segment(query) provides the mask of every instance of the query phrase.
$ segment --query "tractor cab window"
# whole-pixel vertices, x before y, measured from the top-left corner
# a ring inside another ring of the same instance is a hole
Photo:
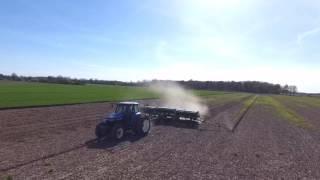
[[[127,107],[124,105],[118,105],[116,108],[115,113],[125,113],[127,111]]]
[[[133,110],[131,111],[135,113],[139,112],[138,105],[133,105]]]
[[[115,112],[116,113],[134,113],[139,112],[138,105],[124,105],[118,104],[120,105],[117,105]]]
[[[126,106],[126,113],[130,113],[132,108],[131,109],[131,105],[127,105],[129,106]]]

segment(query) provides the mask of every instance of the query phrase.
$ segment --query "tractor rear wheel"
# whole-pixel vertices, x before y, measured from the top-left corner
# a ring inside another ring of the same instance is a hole
[[[122,125],[123,124],[115,124],[112,129],[111,135],[113,139],[118,140],[120,140],[124,137],[125,131]]]
[[[140,119],[137,125],[136,133],[141,136],[146,136],[149,132],[151,128],[151,121],[148,119]]]

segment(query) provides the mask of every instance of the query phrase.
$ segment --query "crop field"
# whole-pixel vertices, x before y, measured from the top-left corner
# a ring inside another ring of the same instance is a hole
[[[204,122],[197,128],[191,128],[177,124],[153,125],[150,134],[143,138],[128,134],[124,140],[120,142],[105,140],[101,142],[96,141],[94,133],[95,126],[105,115],[113,110],[111,102],[105,102],[58,106],[0,110],[0,178],[27,179],[305,179],[320,179],[320,98],[314,97],[300,97],[235,93],[197,91],[194,93],[200,95],[209,108],[208,112],[204,117]],[[1,107],[40,105],[48,101],[40,101],[48,95],[44,93],[33,97],[33,103],[26,103],[32,96],[23,96],[24,92],[52,92],[52,104],[108,100],[113,101],[124,100],[130,96],[115,95],[120,91],[125,92],[134,91],[133,99],[158,97],[157,95],[146,93],[144,89],[136,89],[104,86],[64,88],[65,85],[54,86],[49,84],[39,85],[34,89],[27,84],[23,85],[24,91],[7,84],[4,88],[0,87],[1,101]],[[137,100],[142,104],[156,105],[161,103],[162,99]],[[19,94],[23,101],[15,95],[16,101],[12,101],[13,93]],[[68,95],[61,97],[58,93],[63,91]],[[86,95],[90,91],[95,95]]]
[[[138,87],[115,86],[105,85],[64,85],[41,83],[11,82],[13,81],[0,81],[0,108],[17,107],[24,107],[50,105],[72,104],[83,103],[95,102],[116,101],[126,100],[143,99],[151,99],[158,98],[159,95],[151,91],[146,88]],[[224,94],[224,92],[208,91],[193,91],[193,93],[200,96],[204,96],[216,94]]]

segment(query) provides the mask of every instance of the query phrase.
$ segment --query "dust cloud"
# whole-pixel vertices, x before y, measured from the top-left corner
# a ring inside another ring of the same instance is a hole
[[[202,99],[193,94],[192,92],[185,89],[176,83],[170,82],[158,82],[154,83],[151,83],[149,87],[151,91],[160,94],[162,102],[161,105],[162,106],[184,110],[194,111],[198,111],[202,116],[207,114],[208,110],[208,108],[205,104]]]

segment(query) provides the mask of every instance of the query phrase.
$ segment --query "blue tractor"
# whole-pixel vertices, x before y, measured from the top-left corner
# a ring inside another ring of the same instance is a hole
[[[130,130],[134,132],[138,135],[145,136],[149,133],[151,126],[151,124],[150,119],[145,116],[140,112],[139,103],[135,102],[121,102],[116,105],[115,111],[103,119],[103,121],[96,126],[95,133],[98,139],[100,139],[107,136],[111,136],[113,139],[117,140],[121,140],[124,136],[127,131]]]

